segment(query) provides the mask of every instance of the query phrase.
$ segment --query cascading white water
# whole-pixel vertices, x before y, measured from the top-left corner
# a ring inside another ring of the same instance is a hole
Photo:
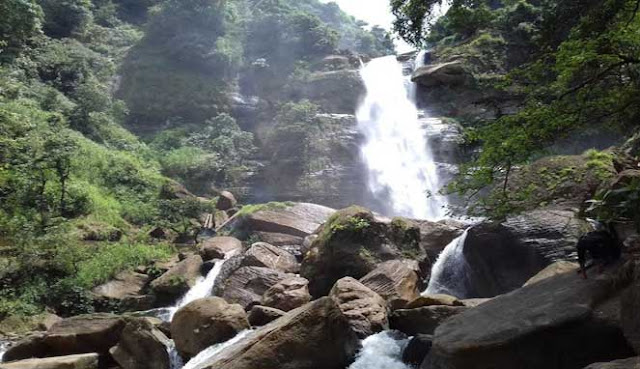
[[[387,331],[370,336],[362,341],[362,348],[358,354],[354,363],[350,365],[348,369],[410,369],[410,367],[403,363],[401,359],[403,350],[408,343],[409,339],[395,336],[393,332]]]
[[[361,149],[363,158],[368,170],[368,183],[371,192],[378,197],[387,199],[390,204],[387,215],[397,215],[423,219],[440,219],[444,217],[446,202],[442,197],[437,195],[440,185],[437,174],[437,167],[429,148],[415,102],[414,88],[408,76],[403,75],[403,66],[393,55],[372,60],[361,69],[361,75],[367,90],[365,98],[357,111],[358,124],[366,139]]]
[[[464,255],[464,244],[468,233],[466,230],[461,236],[455,239],[441,252],[431,270],[431,277],[427,288],[422,294],[436,294],[441,293],[451,295],[460,298],[466,297],[467,290],[466,285],[469,267]]]
[[[226,342],[211,346],[208,348],[202,351],[188,362],[184,366],[182,369],[199,369],[206,365],[212,358],[224,349],[242,340],[248,336],[252,331],[250,330],[246,330],[239,333],[234,337]]]
[[[222,269],[224,263],[227,259],[222,260],[216,260],[212,269],[207,273],[206,277],[200,277],[192,288],[181,298],[177,302],[174,306],[164,309],[158,317],[163,320],[170,322],[177,310],[196,300],[210,296],[212,290],[216,279]]]
[[[0,341],[0,363],[4,362],[3,361],[3,357],[8,348],[8,343],[3,341]]]

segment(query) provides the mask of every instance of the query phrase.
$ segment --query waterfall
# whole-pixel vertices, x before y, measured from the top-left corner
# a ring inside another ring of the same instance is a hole
[[[362,341],[362,348],[358,354],[354,363],[350,365],[348,369],[410,369],[410,367],[402,362],[401,357],[404,349],[408,343],[409,339],[405,337],[401,337],[393,332],[389,331],[383,331],[383,332],[370,336]]]
[[[369,189],[376,197],[384,199],[389,203],[386,215],[396,215],[424,219],[442,219],[445,215],[446,200],[437,194],[441,186],[437,173],[437,167],[427,143],[426,132],[422,125],[429,122],[419,118],[419,112],[415,103],[415,92],[413,84],[403,72],[403,66],[394,55],[372,60],[361,69],[361,75],[367,91],[365,98],[357,110],[358,125],[365,138],[365,142],[361,148],[362,157],[368,169],[368,181]]]
[[[199,369],[203,367],[216,355],[224,349],[242,340],[249,335],[253,331],[249,330],[246,330],[239,333],[234,337],[226,342],[214,345],[204,350],[190,360],[182,369]]]
[[[216,260],[213,267],[205,277],[200,277],[195,284],[184,296],[180,298],[174,306],[162,310],[157,316],[161,319],[170,322],[177,310],[196,300],[210,296],[215,283],[215,281],[221,270],[225,262],[228,258],[223,259],[225,260]]]
[[[3,361],[3,357],[8,348],[8,342],[0,341],[0,363],[4,362]]]
[[[466,238],[468,232],[466,230],[461,236],[455,239],[444,248],[433,265],[431,271],[431,277],[427,288],[422,294],[436,294],[441,293],[451,295],[460,298],[466,297],[467,291],[467,283],[469,266],[464,256],[464,246]]]

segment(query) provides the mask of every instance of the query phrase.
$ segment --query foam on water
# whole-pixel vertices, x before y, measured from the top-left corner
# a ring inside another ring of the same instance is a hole
[[[390,331],[383,331],[383,332],[370,336],[362,341],[362,348],[358,354],[354,363],[350,365],[348,369],[410,369],[410,367],[401,361],[402,353],[410,338],[402,338]]]

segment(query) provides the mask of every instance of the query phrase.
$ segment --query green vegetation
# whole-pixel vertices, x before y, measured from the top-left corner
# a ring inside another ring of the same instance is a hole
[[[276,210],[280,210],[285,209],[294,205],[296,203],[290,202],[268,202],[270,203],[260,204],[245,205],[239,210],[238,215],[239,217],[246,216],[253,214],[260,211]]]
[[[511,199],[526,197],[526,191],[508,194],[510,177],[521,167],[540,157],[551,144],[574,133],[589,130],[617,129],[634,133],[637,129],[640,112],[640,19],[637,0],[608,0],[584,2],[532,1],[522,0],[482,1],[456,0],[447,14],[430,27],[426,25],[433,16],[433,8],[441,1],[393,0],[392,6],[397,18],[395,28],[405,39],[416,44],[430,43],[444,59],[463,58],[467,69],[474,74],[477,89],[484,91],[482,103],[496,110],[495,119],[477,118],[466,121],[468,143],[482,148],[472,161],[463,167],[459,178],[449,189],[474,197],[488,187],[504,189],[502,198],[482,198],[473,200],[486,210],[501,208],[500,215],[509,214]],[[595,170],[601,180],[610,177],[608,159],[599,155],[589,159],[588,167]],[[511,100],[511,108],[503,110],[500,105],[506,100]]]

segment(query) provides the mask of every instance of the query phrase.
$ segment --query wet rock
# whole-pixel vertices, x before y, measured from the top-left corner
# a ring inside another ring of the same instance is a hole
[[[251,308],[248,316],[248,320],[252,326],[263,326],[287,314],[286,312],[281,310],[264,306],[256,305]]]
[[[202,258],[198,255],[193,255],[187,257],[178,263],[161,276],[151,283],[151,288],[159,303],[172,303],[194,286],[197,278],[201,276],[200,272],[203,262]]]
[[[406,305],[405,309],[410,309],[422,307],[435,305],[458,306],[464,306],[464,303],[456,298],[456,297],[444,294],[435,294],[431,295],[423,295],[412,301]]]
[[[22,360],[22,359],[58,356],[87,353],[97,353],[102,357],[106,357],[110,348],[117,344],[125,324],[125,319],[119,316],[108,314],[88,314],[65,319],[55,324],[45,334],[29,337],[13,345],[5,354],[3,358],[7,361]]]
[[[586,280],[573,273],[561,274],[493,299],[445,321],[435,331],[433,349],[420,367],[434,369],[479,369],[546,368],[551,369],[582,368],[591,363],[609,361],[632,356],[633,351],[624,338],[619,319],[619,294],[631,281],[632,266],[627,264],[610,268],[598,277]]]
[[[454,60],[449,62],[427,65],[418,68],[413,74],[411,78],[412,82],[415,82],[427,87],[442,86],[456,86],[465,85],[473,81],[473,76],[466,69],[463,62],[458,60]]]
[[[5,363],[0,364],[0,369],[98,369],[98,354],[94,353],[87,354],[82,354],[45,358],[29,359]]]
[[[227,191],[221,191],[218,195],[218,199],[216,205],[216,209],[223,211],[229,210],[230,209],[236,206],[237,202],[236,198],[235,197],[231,192]]]
[[[384,298],[392,309],[399,309],[404,307],[410,302],[419,297],[419,288],[418,267],[417,262],[408,260],[392,260],[380,264],[372,271],[359,280],[360,282],[374,291]]]
[[[287,274],[276,270],[259,267],[241,267],[231,274],[222,287],[220,296],[230,303],[240,304],[244,309],[248,309],[255,305],[259,305],[262,301],[262,297],[267,290],[283,280],[293,276],[292,274]]]
[[[463,312],[469,309],[468,307],[459,306],[433,305],[411,309],[402,309],[393,311],[390,316],[390,328],[398,330],[410,336],[418,334],[433,334],[436,328],[447,319]]]
[[[404,349],[402,358],[403,362],[412,366],[413,367],[418,367],[422,363],[424,359],[431,349],[433,341],[433,336],[424,334],[417,334],[411,339],[405,349]]]
[[[358,70],[352,69],[350,70],[343,70],[312,73],[307,79],[304,84],[297,86],[296,91],[302,98],[306,98],[319,105],[324,112],[337,113],[353,114],[365,89]]]
[[[284,311],[289,311],[304,305],[310,301],[311,301],[311,295],[309,294],[308,285],[309,282],[305,279],[297,276],[292,276],[281,281],[270,288],[265,292],[262,298],[262,305],[278,309]]]
[[[270,209],[258,211],[247,216],[246,222],[245,226],[252,232],[261,232],[280,233],[300,237],[305,237],[311,234],[335,212],[335,210],[319,205],[306,203],[297,203],[291,206],[288,206],[282,209]]]
[[[259,242],[253,244],[245,254],[245,257],[242,263],[243,266],[250,266],[263,267],[278,270],[287,273],[298,273],[300,269],[300,265],[294,255],[282,249],[264,242]]]
[[[537,283],[548,278],[561,274],[570,273],[575,273],[579,267],[577,263],[566,261],[559,261],[550,265],[528,280],[523,286],[527,286],[532,284]]]
[[[359,342],[355,334],[351,330],[349,323],[333,300],[327,297],[317,300],[293,311],[281,318],[257,330],[241,341],[224,349],[214,357],[205,362],[202,368],[221,369],[343,369],[351,363],[359,346]]]
[[[547,209],[527,212],[508,219],[502,223],[482,223],[470,229],[464,243],[464,256],[468,266],[468,274],[465,298],[478,297],[491,297],[511,291],[520,287],[529,279],[552,263],[563,260],[573,260],[575,256],[575,246],[578,239],[588,227],[585,222],[577,218],[574,211]]]
[[[118,344],[110,349],[110,353],[117,363],[124,369],[169,369],[171,365],[167,347],[171,344],[169,339],[149,320],[141,318],[142,319],[130,319],[127,323],[122,332],[120,340]]]
[[[595,363],[588,366],[583,369],[636,369],[640,368],[640,357],[632,357],[632,358],[617,360],[611,362]]]
[[[387,304],[385,300],[379,295],[353,278],[349,277],[344,277],[336,282],[329,295],[338,305],[340,309],[347,318],[354,332],[362,339],[379,332],[388,329]]]
[[[240,332],[251,327],[243,308],[236,304],[230,304],[218,297],[195,300],[177,311],[171,323],[171,333],[177,349],[183,355],[189,357],[194,356],[211,345],[227,341]]]
[[[234,237],[220,236],[216,237],[213,237],[203,241],[200,247],[200,255],[205,262],[213,259],[224,259],[240,253],[242,252],[243,248],[242,242]]]

